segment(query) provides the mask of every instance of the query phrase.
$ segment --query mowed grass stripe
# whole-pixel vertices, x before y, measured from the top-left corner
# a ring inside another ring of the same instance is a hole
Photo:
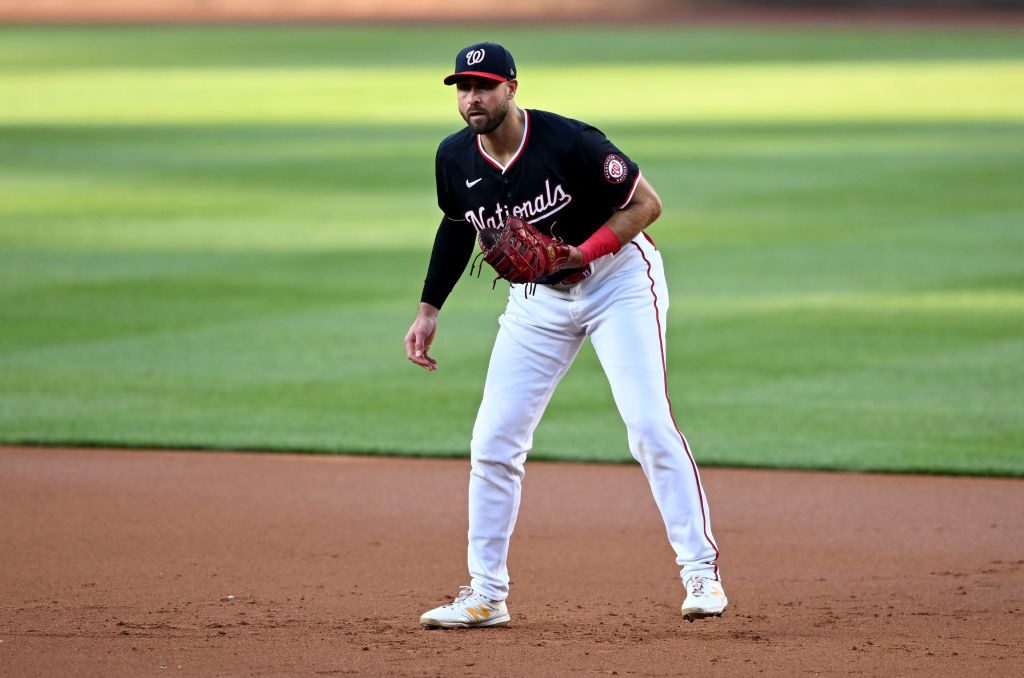
[[[654,65],[634,63],[588,67],[541,67],[522,83],[518,99],[523,106],[557,110],[574,117],[589,117],[600,122],[653,122],[688,120],[959,120],[1018,121],[1024,119],[1024,60],[973,62],[768,64]],[[0,74],[0,124],[74,123],[79,124],[328,123],[408,125],[411,118],[418,122],[446,122],[456,114],[450,91],[440,87],[436,68],[358,67],[342,68],[242,68],[170,69],[110,68]],[[403,83],[396,96],[394,82]]]
[[[0,50],[0,441],[464,456],[503,294],[484,279],[463,280],[446,306],[435,348],[442,370],[429,376],[409,367],[400,344],[415,307],[436,222],[431,162],[438,140],[459,127],[451,91],[438,85],[438,72],[450,67],[452,42],[470,43],[463,28],[368,28],[369,39],[345,29],[3,29]],[[555,30],[540,37],[515,28],[491,37],[523,49],[521,103],[577,115],[597,124],[632,154],[661,193],[667,210],[651,232],[666,255],[672,299],[669,321],[670,392],[677,418],[702,464],[1024,475],[1021,373],[1024,364],[1021,251],[1024,246],[1024,119],[1018,86],[1024,42],[1007,33],[625,30],[617,58],[610,60],[605,29]],[[627,461],[625,435],[593,351],[587,347],[558,391],[535,439],[534,458]]]

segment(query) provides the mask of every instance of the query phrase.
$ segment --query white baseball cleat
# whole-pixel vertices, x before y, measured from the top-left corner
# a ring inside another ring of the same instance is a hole
[[[700,575],[695,575],[686,580],[685,585],[687,595],[682,606],[682,614],[684,618],[691,622],[696,619],[714,616],[720,616],[726,608],[728,603],[721,582],[717,580],[707,579]]]
[[[424,628],[463,628],[497,626],[507,624],[510,620],[505,601],[493,601],[474,591],[471,587],[463,586],[453,603],[433,609],[421,616],[420,623]]]

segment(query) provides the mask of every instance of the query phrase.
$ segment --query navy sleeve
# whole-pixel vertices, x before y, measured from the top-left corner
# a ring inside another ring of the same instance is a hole
[[[428,303],[440,309],[464,271],[472,253],[475,241],[474,232],[465,221],[454,221],[444,216],[437,231],[420,301]]]
[[[596,127],[586,126],[581,130],[577,146],[580,166],[584,171],[587,183],[607,206],[614,209],[620,209],[626,206],[631,199],[640,176],[639,166],[623,153]]]
[[[454,198],[449,190],[447,178],[444,166],[441,157],[441,147],[439,147],[435,157],[435,176],[437,196],[437,204],[444,214],[450,217],[457,216],[458,211],[455,205]]]

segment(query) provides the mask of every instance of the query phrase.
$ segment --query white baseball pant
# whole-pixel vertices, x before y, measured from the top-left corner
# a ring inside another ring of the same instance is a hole
[[[509,542],[517,519],[526,457],[532,447],[533,434],[556,387],[572,363],[585,338],[589,336],[608,379],[617,408],[626,425],[631,455],[640,463],[649,482],[684,579],[696,573],[718,580],[718,549],[711,532],[709,510],[697,468],[684,437],[675,424],[668,399],[665,354],[665,326],[668,298],[661,255],[643,232],[615,254],[593,261],[593,275],[572,286],[537,286],[535,294],[525,295],[523,286],[512,286],[492,354],[471,444],[468,565],[473,589],[494,600],[506,600],[509,589],[507,562]]]

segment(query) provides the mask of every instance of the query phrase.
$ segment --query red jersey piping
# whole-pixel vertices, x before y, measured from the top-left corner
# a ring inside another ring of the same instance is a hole
[[[638,174],[628,195],[626,199],[617,209],[622,209],[626,207],[632,199],[639,182],[642,173],[638,172]]]
[[[480,134],[476,136],[478,149],[481,154],[491,165],[500,170],[504,174],[516,161],[522,153],[526,145],[529,136],[530,126],[529,113],[527,109],[522,109],[524,113],[524,131],[522,140],[518,149],[507,165],[503,166],[490,156],[486,152],[483,147]]]

